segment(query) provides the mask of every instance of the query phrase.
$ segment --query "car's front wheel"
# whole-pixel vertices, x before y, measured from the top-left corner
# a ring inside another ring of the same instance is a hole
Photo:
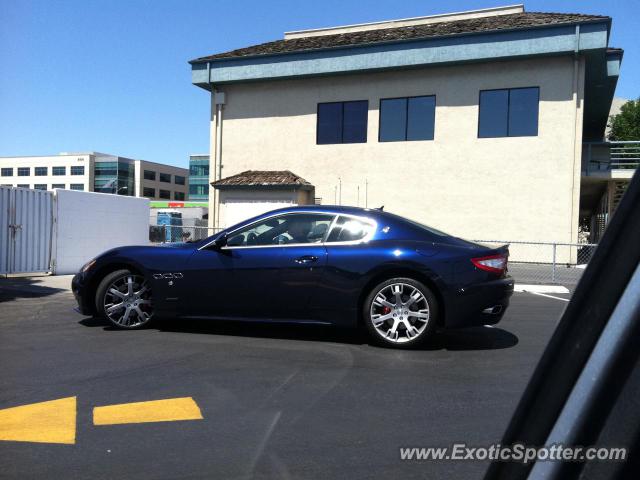
[[[125,329],[133,329],[140,328],[148,324],[153,316],[152,292],[145,278],[138,274],[124,269],[112,272],[105,276],[100,283],[96,291],[96,311],[113,325],[118,328]]]
[[[366,326],[371,335],[378,343],[398,348],[413,348],[423,343],[434,332],[438,309],[437,300],[431,290],[422,283],[410,278],[393,278],[379,284],[373,288],[364,303],[364,309],[363,313]]]

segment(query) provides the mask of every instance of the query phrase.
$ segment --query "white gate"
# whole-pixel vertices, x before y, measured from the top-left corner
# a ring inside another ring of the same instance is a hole
[[[0,187],[0,274],[14,273],[43,272],[49,271],[51,266],[53,215],[53,192],[9,187]]]

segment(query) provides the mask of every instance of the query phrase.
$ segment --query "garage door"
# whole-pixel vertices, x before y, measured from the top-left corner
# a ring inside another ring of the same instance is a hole
[[[265,201],[255,200],[250,201],[228,200],[225,204],[225,222],[227,227],[234,225],[247,219],[275,209],[282,208],[294,205],[294,203],[289,200],[278,200],[270,199]]]

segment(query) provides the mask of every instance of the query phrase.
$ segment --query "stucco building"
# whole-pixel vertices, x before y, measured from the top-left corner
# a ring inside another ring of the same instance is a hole
[[[583,143],[602,141],[622,59],[622,50],[609,48],[610,17],[592,15],[525,12],[521,5],[460,13],[286,33],[284,39],[191,60],[193,83],[211,93],[211,183],[248,171],[290,171],[315,187],[314,202],[375,207],[385,205],[385,209],[466,238],[577,243],[579,219],[596,215],[598,197],[611,179],[602,177],[586,203],[581,204],[581,183],[585,179],[590,159],[583,159]],[[229,226],[218,188],[210,197],[210,226]],[[275,201],[254,189],[242,202],[271,204]]]

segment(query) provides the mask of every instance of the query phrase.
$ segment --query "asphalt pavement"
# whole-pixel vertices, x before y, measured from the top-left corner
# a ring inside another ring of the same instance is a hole
[[[72,444],[0,441],[0,478],[87,478],[96,479],[119,478],[153,479],[198,478],[481,478],[488,462],[468,461],[401,461],[400,447],[437,447],[459,442],[480,446],[498,442],[566,303],[560,300],[527,293],[515,293],[510,307],[500,325],[440,333],[424,350],[400,351],[371,346],[361,332],[323,327],[170,320],[141,331],[115,331],[101,321],[75,314],[72,294],[61,285],[39,285],[37,280],[0,281],[0,433],[4,409],[74,396],[75,434]],[[94,407],[177,398],[191,398],[199,411],[190,419],[144,423],[98,424],[93,415]]]

